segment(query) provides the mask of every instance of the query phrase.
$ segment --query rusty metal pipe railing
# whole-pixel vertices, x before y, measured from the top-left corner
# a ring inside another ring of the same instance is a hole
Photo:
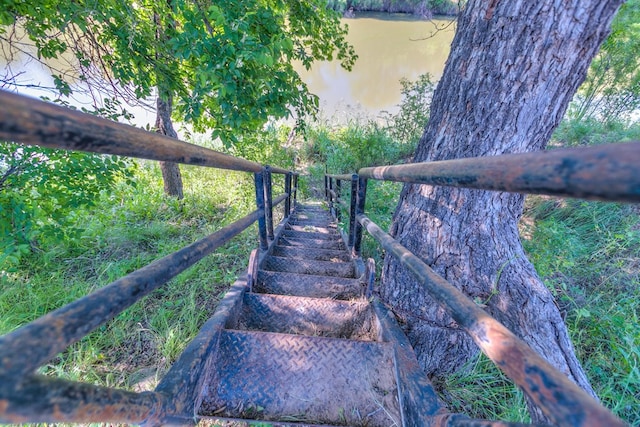
[[[4,377],[0,374],[0,423],[5,424],[41,423],[114,423],[141,424],[146,422],[157,425],[170,422],[168,411],[171,412],[172,404],[163,394],[152,392],[137,393],[37,375],[22,378],[16,388],[15,378]],[[20,390],[20,398],[16,398],[16,390]]]
[[[400,165],[362,168],[358,174],[364,178],[401,182],[471,188],[478,189],[572,197],[587,199],[628,202],[640,202],[640,142],[612,144],[592,147],[562,149],[530,153],[460,159]]]
[[[387,234],[363,214],[358,214],[357,220],[381,245],[389,253],[414,275],[425,289],[470,336],[485,354],[532,399],[555,424],[565,426],[624,426],[624,423],[553,367],[521,340],[500,323],[494,319],[456,288],[436,273],[420,259]]]
[[[328,174],[328,176],[337,180],[351,181],[351,174]]]
[[[284,193],[277,197],[278,198],[273,199],[272,206],[274,207],[278,205],[287,199],[289,194],[288,193]]]
[[[15,331],[0,337],[0,374],[6,377],[19,378],[30,373],[96,328],[112,318],[139,300],[230,240],[255,222],[263,212],[257,210],[243,218],[176,252],[166,256],[84,297],[39,318]]]
[[[231,170],[251,172],[261,172],[262,165],[148,131],[34,99],[0,90],[0,140],[12,141],[46,147],[104,154],[111,154],[153,160],[166,161]],[[277,172],[286,173],[282,170],[278,167]]]

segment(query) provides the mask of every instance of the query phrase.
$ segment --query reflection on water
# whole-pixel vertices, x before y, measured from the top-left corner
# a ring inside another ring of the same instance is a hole
[[[347,108],[361,109],[369,115],[376,116],[381,110],[393,111],[395,106],[400,102],[400,78],[415,80],[419,75],[429,72],[437,81],[441,76],[454,34],[453,24],[444,30],[436,31],[436,26],[441,27],[446,26],[449,21],[443,20],[426,21],[410,19],[406,15],[392,14],[364,14],[357,18],[343,20],[349,27],[348,40],[355,48],[359,58],[351,73],[342,69],[337,62],[325,62],[314,64],[311,70],[307,72],[300,64],[296,68],[311,91],[320,97],[321,107],[325,114]]]
[[[430,73],[437,81],[441,76],[454,33],[452,24],[446,30],[436,31],[436,27],[447,26],[449,21],[442,19],[431,21],[418,20],[408,15],[380,13],[363,13],[352,19],[343,20],[349,27],[348,41],[354,46],[359,57],[352,72],[344,71],[337,62],[323,62],[315,64],[309,72],[299,63],[296,68],[313,93],[319,95],[325,116],[340,115],[347,108],[352,115],[378,116],[381,111],[393,111],[400,100],[400,78],[414,80],[421,74]],[[47,69],[24,54],[16,54],[13,71],[25,72],[19,76],[18,82],[23,85],[54,86]],[[58,59],[48,60],[51,67],[61,70],[60,74],[68,74],[70,59],[63,55]],[[135,122],[140,125],[153,122],[153,115],[139,108],[132,108],[137,117]],[[33,88],[22,86],[20,92],[36,96],[48,94]],[[88,105],[92,100],[83,98],[79,92],[72,103]],[[29,54],[35,56],[35,47],[24,45]],[[6,72],[6,62],[1,62],[0,68]]]

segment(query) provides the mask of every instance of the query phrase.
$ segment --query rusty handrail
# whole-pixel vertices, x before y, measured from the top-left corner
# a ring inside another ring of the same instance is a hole
[[[351,181],[352,178],[352,174],[327,174],[328,177],[333,178],[338,180]]]
[[[629,202],[640,202],[640,142],[610,144],[591,147],[561,149],[529,153],[459,159],[389,166],[371,167],[360,169],[359,176],[368,179],[469,188],[522,193],[541,194],[599,200]]]
[[[16,330],[0,337],[0,375],[17,379],[30,373],[102,324],[111,319],[146,295],[200,260],[246,229],[258,219],[264,212],[256,210],[243,218],[176,252],[166,256],[86,296],[43,316]],[[0,403],[0,423],[3,419],[3,407]],[[0,402],[8,397],[0,395]],[[42,342],[51,344],[43,347]]]
[[[0,140],[12,141],[53,148],[126,156],[151,160],[166,161],[231,170],[250,172],[259,172],[264,168],[258,163],[232,156],[155,133],[38,100],[0,90]],[[288,173],[283,169],[274,167],[273,172]]]
[[[436,273],[420,259],[399,243],[363,214],[359,214],[356,219],[380,244],[387,252],[393,256],[414,275],[431,296],[474,340],[481,350],[539,406],[546,415],[558,425],[569,426],[624,426],[624,423],[556,369],[504,326],[480,308],[468,297]]]
[[[0,424],[46,423],[94,423],[98,422],[136,424],[149,423],[153,425],[168,424],[173,417],[173,403],[165,395],[155,392],[147,392],[139,393],[39,375],[32,375],[22,378],[17,383],[14,377],[6,377],[0,374]],[[20,390],[20,398],[16,398],[17,394],[16,390]]]

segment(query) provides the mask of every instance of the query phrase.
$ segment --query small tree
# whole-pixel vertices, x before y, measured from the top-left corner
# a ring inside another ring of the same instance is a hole
[[[347,28],[342,26],[336,13],[327,9],[324,1],[264,0],[232,1],[170,0],[166,1],[98,0],[90,4],[57,0],[41,0],[33,2],[13,2],[0,10],[0,38],[11,47],[4,59],[11,59],[14,51],[25,51],[19,35],[24,31],[37,48],[36,59],[43,62],[70,53],[75,59],[67,70],[50,67],[58,93],[65,97],[82,88],[98,102],[105,96],[134,103],[145,102],[156,88],[162,107],[157,121],[159,129],[170,134],[172,114],[193,126],[198,131],[211,131],[214,138],[219,136],[227,145],[240,144],[244,135],[259,131],[270,118],[282,118],[295,113],[299,120],[317,110],[318,100],[307,88],[293,68],[293,61],[300,61],[308,68],[315,60],[331,60],[336,56],[345,68],[350,68],[357,57],[345,40]],[[5,85],[15,83],[14,74],[7,72],[4,78]]]

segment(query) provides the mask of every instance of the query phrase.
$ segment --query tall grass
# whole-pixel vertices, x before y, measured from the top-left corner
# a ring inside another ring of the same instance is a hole
[[[94,209],[73,212],[83,231],[77,239],[65,239],[44,247],[25,258],[18,270],[0,275],[0,333],[6,333],[95,290],[236,220],[255,208],[252,176],[248,174],[191,167],[182,167],[185,184],[185,199],[181,201],[163,196],[160,172],[155,164],[146,162],[141,164],[134,179],[135,187],[121,181],[111,192],[102,193]],[[197,333],[200,327],[213,312],[218,301],[240,271],[246,268],[249,253],[256,245],[257,230],[252,227],[226,245],[133,306],[59,355],[40,369],[42,373],[109,386],[142,390],[151,388]]]
[[[554,295],[566,322],[578,355],[596,392],[604,404],[624,420],[635,426],[640,426],[640,212],[638,206],[530,196],[527,200],[521,224],[521,238],[526,251],[544,282]],[[497,419],[526,422],[530,421],[523,394],[482,354],[456,374],[436,382],[442,398],[450,409],[481,419]],[[320,182],[326,164],[330,173],[352,173],[360,167],[401,162],[409,156],[410,151],[394,140],[383,128],[359,124],[340,130],[322,127],[315,130],[303,152],[317,164],[310,169]],[[623,142],[640,138],[640,129],[637,124],[589,122],[565,121],[556,132],[550,147],[589,145],[608,142]],[[389,228],[402,185],[371,180],[368,185],[366,214],[385,229]],[[364,235],[363,257],[374,257],[379,269],[385,255],[374,240]]]

